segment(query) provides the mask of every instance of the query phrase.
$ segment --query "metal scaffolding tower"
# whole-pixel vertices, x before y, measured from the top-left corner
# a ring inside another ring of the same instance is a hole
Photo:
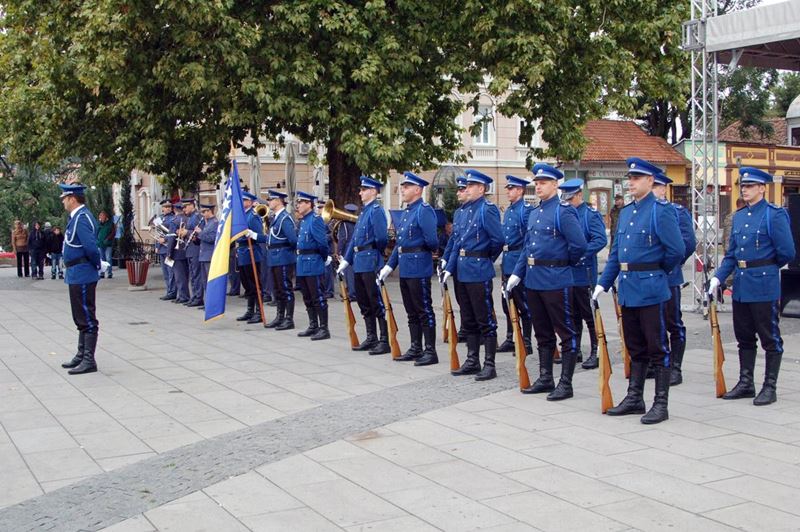
[[[698,245],[694,262],[702,261],[703,269],[693,267],[694,311],[705,310],[706,295],[705,286],[708,277],[717,266],[719,258],[719,186],[718,163],[718,86],[716,53],[709,53],[706,49],[706,23],[708,19],[717,15],[717,0],[691,0],[691,19],[683,24],[683,49],[691,53],[691,96],[690,107],[691,133],[691,179],[692,217],[698,239]]]

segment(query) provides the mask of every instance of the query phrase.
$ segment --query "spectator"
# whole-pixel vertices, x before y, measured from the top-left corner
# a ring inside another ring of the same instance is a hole
[[[63,279],[64,277],[62,263],[62,257],[64,236],[59,227],[52,227],[52,231],[47,239],[47,250],[50,256],[51,268],[51,279],[55,279],[57,274],[59,279]]]
[[[114,225],[106,211],[102,210],[98,216],[98,221],[99,225],[97,230],[96,243],[101,255],[101,259],[109,264],[107,272],[109,280],[112,278],[112,264],[113,244],[115,233]],[[106,272],[100,271],[100,278],[106,278]]]
[[[28,232],[19,220],[15,220],[11,235],[12,249],[16,256],[18,277],[23,277],[24,270],[24,277],[30,277],[30,266],[29,261],[30,259],[28,247]]]
[[[620,212],[624,205],[624,199],[622,195],[616,195],[615,198],[614,205],[611,210],[609,214],[610,218],[609,246],[613,245],[614,240],[617,228]]]
[[[28,249],[30,253],[31,271],[31,277],[39,280],[43,280],[43,267],[46,249],[45,235],[38,221],[33,221],[33,226],[28,235]]]

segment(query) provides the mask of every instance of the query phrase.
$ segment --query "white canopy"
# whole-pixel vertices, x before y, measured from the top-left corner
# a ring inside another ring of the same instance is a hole
[[[738,65],[793,70],[800,70],[800,0],[789,0],[785,2],[760,6],[720,16],[709,18],[706,25],[706,51],[711,52],[718,52],[718,62],[729,62],[733,54],[741,52]]]

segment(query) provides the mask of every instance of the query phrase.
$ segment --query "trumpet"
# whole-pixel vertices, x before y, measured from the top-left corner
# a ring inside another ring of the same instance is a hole
[[[321,216],[323,220],[327,225],[332,220],[336,221],[331,230],[335,238],[339,224],[344,221],[350,222],[355,224],[358,220],[358,216],[341,209],[337,209],[333,200],[329,199],[325,204]]]
[[[268,232],[270,224],[270,210],[268,206],[263,204],[257,204],[254,209],[254,211],[262,220],[263,227],[264,233]]]

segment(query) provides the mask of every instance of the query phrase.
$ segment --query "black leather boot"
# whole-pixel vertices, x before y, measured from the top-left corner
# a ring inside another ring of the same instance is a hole
[[[420,324],[410,322],[409,327],[411,339],[411,344],[408,350],[401,356],[396,359],[398,361],[405,361],[416,360],[422,356],[422,328]]]
[[[522,330],[524,343],[526,348],[527,354],[529,356],[533,354],[531,337],[532,333],[532,320],[522,320]]]
[[[439,360],[435,349],[436,337],[436,327],[424,326],[422,330],[424,341],[424,349],[421,357],[414,362],[414,366],[425,366],[438,364]]]
[[[71,361],[61,364],[62,368],[70,369],[78,366],[83,358],[83,352],[85,348],[85,332],[81,331],[80,330],[79,334],[77,351]]]
[[[316,309],[313,307],[307,309],[307,312],[309,320],[309,324],[306,330],[302,331],[297,334],[298,337],[306,337],[313,336],[318,329],[318,318]]]
[[[475,381],[484,381],[493,379],[497,376],[495,368],[495,356],[497,349],[497,337],[493,336],[491,337],[485,337],[483,342],[485,354],[483,367],[479,373],[475,377]]]
[[[468,335],[466,338],[467,347],[468,347],[467,357],[465,361],[458,370],[451,371],[451,375],[457,376],[478,374],[481,370],[479,357],[480,335]]]
[[[650,409],[641,419],[641,423],[646,424],[656,424],[665,421],[669,418],[668,411],[668,396],[670,384],[671,367],[655,366],[655,396],[654,401]]]
[[[457,342],[460,343],[465,343],[467,340],[468,334],[460,328],[457,334]]]
[[[648,363],[644,361],[631,360],[630,365],[630,375],[629,384],[626,397],[616,406],[608,409],[606,413],[610,416],[618,416],[632,414],[644,414],[646,411],[646,406],[643,399],[644,381]]]
[[[682,374],[681,367],[685,349],[685,340],[679,340],[671,345],[671,349],[672,351],[670,359],[671,363],[671,370],[670,385],[675,386],[682,383]]]
[[[590,355],[580,366],[584,369],[594,369],[599,367],[599,360],[597,357],[597,352],[598,346],[596,336],[590,336],[591,346],[591,350]]]
[[[380,338],[372,347],[369,351],[369,355],[378,355],[392,352],[389,343],[388,325],[386,319],[378,316],[377,321],[380,331]],[[374,333],[374,323],[373,325],[373,335]]]
[[[261,311],[261,307],[258,303],[257,296],[252,296],[253,302],[253,316],[247,320],[246,324],[252,324],[261,323],[262,321]]]
[[[505,341],[497,347],[497,352],[515,352],[515,346],[513,340],[513,325],[511,322],[510,317],[507,322],[507,331]]]
[[[68,374],[73,375],[97,372],[97,366],[95,360],[95,352],[98,336],[98,332],[84,332],[84,353],[80,363],[77,367],[68,370]]]
[[[782,353],[772,352],[766,352],[766,361],[765,378],[763,386],[758,396],[754,399],[753,404],[757,406],[763,406],[773,403],[777,401],[776,387],[778,375],[782,359]]]
[[[319,327],[314,335],[310,337],[313,341],[329,339],[330,338],[330,334],[328,326],[328,306],[326,305],[318,310],[319,323]],[[294,326],[292,323],[292,328]]]
[[[554,349],[539,349],[539,367],[540,375],[533,385],[520,391],[524,394],[535,394],[549,392],[555,390],[555,384],[553,378],[553,363]]]
[[[274,328],[282,322],[284,318],[285,312],[285,302],[278,301],[276,305],[276,317],[265,325],[268,328]]]
[[[739,349],[740,375],[738,382],[733,389],[723,395],[723,399],[728,400],[746,398],[751,398],[755,397],[755,389],[753,377],[756,355],[756,349]]]
[[[236,318],[236,321],[248,321],[253,317],[254,313],[255,300],[251,297],[248,297],[247,304],[247,309],[245,313],[241,316]]]
[[[547,401],[558,401],[574,397],[573,396],[572,380],[577,360],[577,356],[575,352],[562,352],[562,361],[561,374],[558,385],[555,388],[547,397]]]
[[[293,315],[294,311],[295,299],[292,299],[286,302],[285,314],[281,322],[277,325],[276,325],[275,329],[279,331],[284,330],[289,330],[294,329],[295,325],[294,326]],[[327,328],[327,318],[325,325]],[[321,320],[321,314],[320,316],[320,322]]]
[[[372,349],[378,341],[378,338],[376,334],[376,319],[371,317],[365,317],[365,326],[367,334],[365,339],[356,347],[352,348],[353,351],[368,351]]]

